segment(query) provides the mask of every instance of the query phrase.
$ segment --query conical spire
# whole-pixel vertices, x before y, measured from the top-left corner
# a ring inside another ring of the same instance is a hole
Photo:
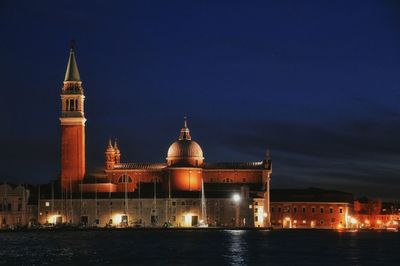
[[[115,149],[116,153],[120,153],[120,150],[118,149],[117,140],[116,138],[114,141],[114,151]]]
[[[81,81],[79,72],[76,61],[73,47],[71,45],[70,52],[70,53],[67,67],[64,81]]]
[[[111,138],[109,138],[107,149],[107,151],[114,151],[114,148],[112,144]]]
[[[185,115],[184,120],[184,126],[181,130],[179,138],[179,140],[191,140],[190,131],[187,125],[187,118]]]

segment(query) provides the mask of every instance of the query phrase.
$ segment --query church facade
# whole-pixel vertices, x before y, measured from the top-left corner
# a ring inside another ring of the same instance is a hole
[[[74,52],[71,48],[61,96],[61,156],[60,193],[43,196],[39,207],[41,215],[38,222],[47,223],[61,223],[68,222],[103,225],[103,224],[118,226],[122,223],[126,226],[134,224],[160,225],[166,223],[172,226],[196,226],[200,224],[219,226],[249,226],[270,227],[269,198],[269,187],[272,170],[271,160],[268,152],[263,160],[256,162],[241,162],[215,163],[206,161],[202,148],[191,136],[186,117],[180,130],[178,139],[171,144],[167,152],[165,162],[147,163],[125,162],[121,160],[121,152],[116,141],[109,140],[105,150],[104,172],[102,177],[93,177],[85,172],[85,137],[84,92]],[[121,218],[114,218],[117,213]]]

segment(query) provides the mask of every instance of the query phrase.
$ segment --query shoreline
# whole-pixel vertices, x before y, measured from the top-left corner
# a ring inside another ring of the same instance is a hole
[[[54,232],[77,231],[171,231],[169,232],[176,231],[229,231],[233,230],[242,231],[315,231],[320,231],[344,233],[372,232],[381,233],[381,232],[396,233],[400,231],[396,231],[384,229],[370,229],[366,230],[364,229],[360,230],[350,229],[341,230],[335,229],[322,229],[316,228],[310,229],[298,228],[286,229],[282,228],[260,227],[255,228],[253,227],[210,227],[206,228],[196,227],[186,227],[188,228],[180,227],[163,228],[161,227],[133,227],[121,228],[113,227],[115,228],[95,227],[82,228],[76,227],[54,227],[50,228],[31,228],[9,229],[0,229],[0,233],[17,232]]]

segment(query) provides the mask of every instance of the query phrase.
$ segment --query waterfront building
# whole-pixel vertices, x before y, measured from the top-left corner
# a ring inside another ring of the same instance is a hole
[[[271,190],[271,226],[274,228],[298,228],[309,229],[313,228],[320,229],[332,229],[351,228],[353,195],[349,193],[311,188],[308,189],[275,189]]]
[[[370,229],[398,229],[400,224],[400,204],[396,203],[387,202],[383,202],[379,199],[369,199],[364,197],[357,199],[354,203],[354,222],[359,228]]]
[[[30,201],[31,197],[30,190],[23,185],[17,185],[6,183],[0,184],[0,228],[15,228],[25,226],[35,221],[37,216],[37,206],[34,202]]]
[[[50,194],[43,192],[40,197],[39,210],[41,223],[60,223],[65,222],[104,225],[120,225],[122,220],[125,224],[160,225],[167,223],[176,226],[196,226],[200,224],[223,226],[246,226],[269,227],[269,188],[272,169],[271,159],[268,150],[264,159],[257,162],[207,162],[200,144],[192,139],[186,117],[180,131],[178,139],[171,144],[167,152],[164,162],[150,163],[122,162],[121,151],[116,141],[109,140],[104,153],[105,157],[104,170],[101,177],[85,173],[85,136],[84,93],[74,52],[71,48],[61,96],[61,172],[57,193]],[[120,219],[113,217],[119,214]]]

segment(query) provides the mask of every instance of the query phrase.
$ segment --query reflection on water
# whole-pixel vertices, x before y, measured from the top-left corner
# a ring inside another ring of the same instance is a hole
[[[5,265],[164,265],[311,265],[397,265],[400,259],[398,248],[400,241],[400,233],[369,232],[347,233],[340,233],[332,231],[253,231],[237,230],[201,231],[197,230],[187,231],[166,231],[121,230],[116,231],[78,231],[34,232],[26,233],[18,232],[10,233],[0,232],[0,264]]]
[[[229,241],[229,251],[230,265],[246,265],[246,253],[247,249],[245,241],[243,235],[248,231],[242,230],[229,230],[225,231],[228,233],[229,238],[228,243]]]

